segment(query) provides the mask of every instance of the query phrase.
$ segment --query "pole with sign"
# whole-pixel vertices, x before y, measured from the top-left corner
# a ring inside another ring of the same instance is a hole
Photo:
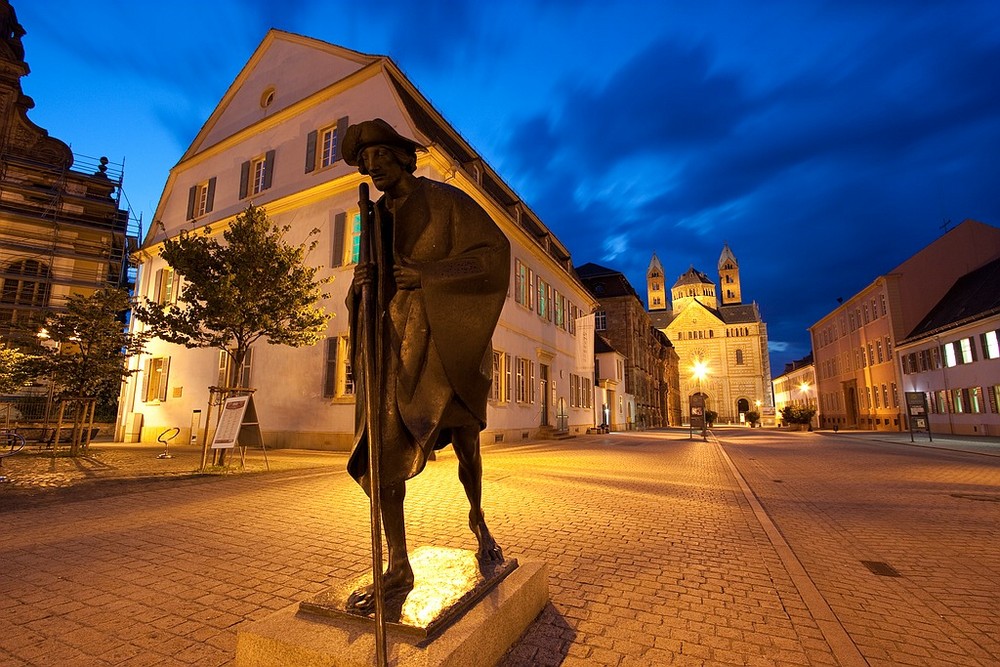
[[[928,415],[928,407],[926,394],[923,392],[905,392],[905,402],[906,404],[911,442],[914,442],[914,430],[925,430],[928,436],[930,442],[933,442]]]

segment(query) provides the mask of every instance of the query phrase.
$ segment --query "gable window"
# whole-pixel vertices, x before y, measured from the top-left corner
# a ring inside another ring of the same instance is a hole
[[[187,213],[186,220],[192,220],[211,212],[214,206],[214,199],[216,183],[216,177],[213,177],[208,180],[191,187],[189,190]]]
[[[241,167],[240,200],[271,188],[275,157],[275,150],[270,150],[263,155],[243,163]]]
[[[333,124],[320,129],[311,131],[307,136],[305,164],[305,172],[307,173],[328,168],[342,158],[341,144],[348,125],[348,117],[343,117]]]

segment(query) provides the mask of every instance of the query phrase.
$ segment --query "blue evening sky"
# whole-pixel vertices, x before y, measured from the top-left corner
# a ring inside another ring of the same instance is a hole
[[[724,241],[741,261],[744,299],[758,301],[770,331],[773,371],[809,352],[808,327],[845,299],[942,234],[942,224],[970,218],[1000,226],[1000,1],[771,0],[767,2],[558,0],[544,1],[339,2],[328,0],[177,0],[173,2],[12,0],[27,34],[23,40],[31,73],[21,84],[37,104],[28,117],[80,153],[125,162],[124,193],[148,226],[170,167],[174,165],[270,26],[369,53],[389,55],[450,122],[525,200],[570,249],[577,265],[591,261],[623,271],[645,301],[645,271],[655,250],[671,281],[692,266],[712,276]]]

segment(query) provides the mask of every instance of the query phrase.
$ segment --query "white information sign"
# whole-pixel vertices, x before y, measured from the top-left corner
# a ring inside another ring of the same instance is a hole
[[[240,396],[226,399],[222,408],[222,414],[212,441],[212,449],[218,449],[231,448],[235,447],[247,412],[248,405],[252,406],[252,396]],[[252,421],[257,422],[255,413]]]

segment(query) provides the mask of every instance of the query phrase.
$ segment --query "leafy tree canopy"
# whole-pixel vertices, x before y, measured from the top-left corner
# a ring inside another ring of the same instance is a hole
[[[781,415],[784,422],[791,424],[810,424],[817,411],[813,408],[809,408],[795,405],[785,405],[781,410]]]
[[[34,357],[15,348],[0,344],[0,393],[10,393],[15,392],[29,383],[34,378],[35,370],[33,363]]]
[[[161,255],[173,270],[184,279],[176,303],[157,303],[144,298],[135,307],[136,316],[147,324],[151,333],[161,339],[191,348],[209,347],[226,351],[232,359],[230,383],[234,380],[250,346],[262,338],[268,343],[299,347],[317,342],[325,332],[329,317],[316,303],[327,296],[322,287],[331,279],[317,279],[318,267],[306,266],[306,254],[315,247],[315,241],[293,246],[284,240],[290,226],[277,226],[268,218],[264,209],[251,205],[222,233],[222,243],[210,233],[182,232],[177,238],[165,240]],[[309,236],[315,236],[319,230],[313,229]]]
[[[46,332],[49,338],[59,344],[59,348],[45,353],[41,358],[41,371],[52,379],[63,395],[96,398],[110,404],[116,402],[122,380],[133,372],[126,367],[128,357],[142,353],[146,335],[127,333],[124,316],[130,306],[128,293],[122,289],[104,288],[88,296],[70,295],[65,312],[50,314],[46,321]]]

